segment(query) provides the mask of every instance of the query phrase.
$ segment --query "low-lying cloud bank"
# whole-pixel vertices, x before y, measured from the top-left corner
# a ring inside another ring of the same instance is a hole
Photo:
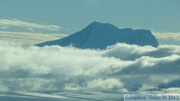
[[[171,39],[175,40],[180,41],[180,33],[179,32],[175,33],[169,32],[170,33],[165,33],[155,32],[151,32],[159,39]]]
[[[161,45],[156,48],[149,46],[144,46],[144,47],[119,43],[104,50],[94,50],[88,49],[84,50],[71,47],[50,46],[40,47],[32,46],[28,47],[24,47],[20,44],[12,43],[5,41],[0,41],[0,93],[15,92],[40,92],[45,93],[49,92],[72,91],[86,91],[110,93],[147,93],[151,92],[156,93],[163,93],[167,92],[172,93],[178,93],[180,77],[180,46],[174,45]]]
[[[157,38],[159,43],[162,44],[175,45],[180,45],[180,33],[179,32],[173,33],[175,32],[158,32],[152,31],[153,35]]]

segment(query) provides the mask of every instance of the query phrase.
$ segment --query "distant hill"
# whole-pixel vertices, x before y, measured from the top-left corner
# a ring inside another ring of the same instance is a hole
[[[94,22],[90,24],[87,27],[80,31],[66,37],[61,39],[50,41],[44,42],[36,45],[38,46],[53,45],[57,45],[64,46],[73,45],[74,47],[81,48],[101,49],[105,49],[108,46],[113,45],[117,43],[122,43],[133,44],[141,46],[149,45],[155,47],[157,47],[159,44],[157,40],[149,30],[140,29],[134,30],[130,28],[120,29],[115,26],[111,24],[105,23]]]

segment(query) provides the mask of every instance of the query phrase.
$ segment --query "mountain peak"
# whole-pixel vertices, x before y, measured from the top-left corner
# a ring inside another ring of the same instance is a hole
[[[100,32],[98,33],[102,32],[102,33],[106,32],[106,33],[113,30],[117,30],[119,29],[115,26],[111,24],[107,23],[102,23],[95,21],[91,23],[85,28],[83,30],[94,32]]]
[[[90,25],[102,24],[102,23],[95,21],[89,24]]]
[[[117,27],[113,25],[108,23],[103,23],[95,21],[91,23],[90,22],[89,26],[105,26],[105,25]]]
[[[133,44],[141,46],[150,45],[154,47],[157,47],[159,44],[157,40],[149,30],[140,29],[136,30],[130,29],[132,28],[119,29],[115,26],[111,24],[106,23],[102,23],[94,21],[82,30],[64,38],[58,40],[50,41],[38,44],[37,45],[37,46],[54,45],[66,46],[71,45],[78,48],[88,48],[99,49],[103,49],[107,47],[108,46],[113,45],[117,43],[122,43]]]

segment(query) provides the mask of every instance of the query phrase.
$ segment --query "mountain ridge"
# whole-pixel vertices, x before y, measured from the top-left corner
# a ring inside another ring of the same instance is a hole
[[[141,46],[150,45],[154,47],[157,47],[159,44],[157,40],[153,35],[150,30],[140,29],[135,30],[130,28],[120,29],[112,24],[106,23],[95,22],[97,21],[93,22],[86,27],[80,31],[66,37],[61,39],[50,41],[45,42],[35,45],[38,46],[53,45],[57,45],[64,46],[73,45],[74,47],[81,48],[86,49],[84,48],[100,49],[104,49],[108,46],[113,45],[117,43],[122,43],[133,44]]]

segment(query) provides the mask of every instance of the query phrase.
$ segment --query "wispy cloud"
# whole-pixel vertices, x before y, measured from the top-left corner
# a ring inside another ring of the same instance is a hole
[[[28,32],[14,32],[4,31],[0,31],[0,40],[4,40],[18,43],[22,43],[28,45],[32,45],[46,41],[59,39],[64,37],[68,35],[64,34],[62,34],[50,33],[52,34],[48,33],[50,34],[38,33],[36,33],[32,32],[34,33]]]
[[[175,33],[171,32],[166,33],[158,32],[151,32],[159,39],[171,39],[175,40],[180,41],[180,32]]]
[[[58,30],[61,28],[59,26],[55,25],[46,25],[34,23],[26,22],[19,20],[15,19],[11,20],[5,19],[0,19],[0,26],[1,28],[5,28],[13,26],[20,27],[32,28],[33,29],[34,28],[48,30]]]

